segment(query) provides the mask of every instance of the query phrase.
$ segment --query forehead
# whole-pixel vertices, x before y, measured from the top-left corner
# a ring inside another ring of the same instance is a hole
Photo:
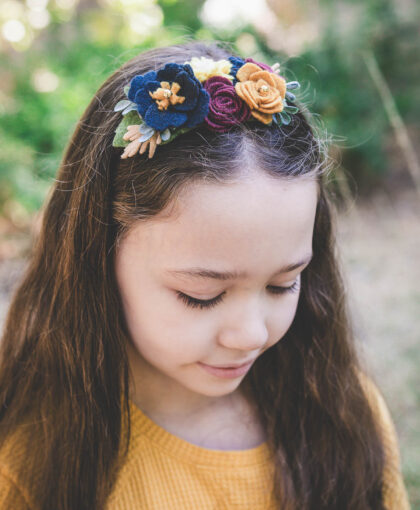
[[[287,181],[256,173],[231,183],[194,183],[185,188],[168,210],[153,218],[137,224],[130,233],[127,240],[149,264],[175,268],[176,264],[189,265],[206,264],[214,268],[215,264],[224,269],[247,270],[254,265],[274,264],[278,267],[278,262],[293,262],[311,252],[313,228],[317,201],[317,183],[313,180],[296,179]]]

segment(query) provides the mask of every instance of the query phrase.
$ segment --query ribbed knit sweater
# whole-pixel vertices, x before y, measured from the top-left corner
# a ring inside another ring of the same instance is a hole
[[[266,442],[252,449],[230,451],[207,449],[188,442],[170,433],[147,417],[134,403],[130,401],[132,435],[127,459],[119,474],[115,487],[109,498],[106,510],[264,510],[275,510],[274,502],[271,497],[273,466]],[[400,456],[396,431],[386,404],[378,389],[371,380],[367,380],[368,397],[381,426],[386,455],[385,480],[383,496],[387,510],[409,510],[410,506],[400,470]],[[17,463],[23,460],[18,444],[14,443],[5,444],[0,453],[0,509],[5,510],[38,510],[34,496],[38,479],[36,473],[25,484],[15,475]]]

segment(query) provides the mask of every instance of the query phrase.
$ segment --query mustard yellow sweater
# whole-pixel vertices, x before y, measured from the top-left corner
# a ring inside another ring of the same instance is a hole
[[[132,420],[132,437],[128,456],[107,505],[106,510],[230,510],[235,508],[239,510],[275,510],[274,502],[270,498],[273,467],[266,443],[251,449],[239,451],[212,450],[194,445],[173,435],[156,424],[131,402]],[[371,380],[366,380],[366,386],[369,398],[381,425],[386,452],[384,499],[387,510],[406,510],[410,508],[400,469],[400,458],[396,432],[388,409],[382,396]],[[0,454],[0,510],[37,510],[33,495],[37,478],[35,473],[29,483],[22,483],[15,475],[15,467],[21,456],[16,445],[12,448],[4,447]]]

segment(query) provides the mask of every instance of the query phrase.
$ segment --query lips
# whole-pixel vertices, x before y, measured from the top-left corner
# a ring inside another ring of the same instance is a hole
[[[203,370],[211,375],[219,378],[220,379],[235,379],[240,377],[246,374],[253,364],[253,360],[247,363],[239,366],[233,367],[232,366],[228,367],[217,367],[210,365],[208,365],[198,362],[198,364]]]
[[[208,364],[206,365],[211,366],[215,368],[238,368],[247,365],[255,360],[256,359],[252,359],[238,364],[222,365],[218,365]]]

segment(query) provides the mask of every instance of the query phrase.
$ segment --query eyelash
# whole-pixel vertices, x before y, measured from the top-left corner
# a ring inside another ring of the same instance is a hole
[[[206,308],[210,308],[216,305],[223,300],[223,293],[220,295],[210,300],[200,300],[187,295],[177,290],[177,296],[190,307],[203,309]],[[290,287],[286,287],[270,286],[272,293],[276,295],[284,295],[284,294],[297,291],[299,287],[297,279]]]

